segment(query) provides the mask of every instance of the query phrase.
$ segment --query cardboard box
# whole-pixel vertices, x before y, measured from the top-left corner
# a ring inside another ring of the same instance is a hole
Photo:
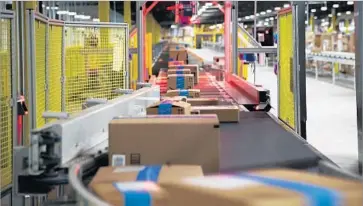
[[[168,63],[168,67],[177,66],[178,65],[182,65],[186,63],[183,61],[169,61]]]
[[[88,186],[91,188],[95,185],[101,183],[125,182],[138,181],[153,181],[158,183],[162,182],[166,182],[174,180],[178,180],[184,177],[203,176],[203,172],[201,166],[193,165],[151,165],[147,166],[113,166],[103,167],[99,168],[96,174]],[[121,155],[118,159],[114,159],[112,163],[118,164],[119,163],[124,163]],[[153,177],[155,179],[149,179]],[[146,176],[145,174],[150,174]]]
[[[93,189],[94,193],[100,197],[104,201],[113,206],[127,206],[140,205],[163,206],[168,206],[168,197],[166,192],[160,187],[155,183],[151,182],[143,182],[138,181],[134,182],[122,182],[106,183],[102,183],[94,185]]]
[[[153,104],[146,108],[146,111],[148,115],[163,115],[186,114],[190,114],[191,110],[191,106],[189,103],[181,101],[163,100]]]
[[[186,178],[180,181],[170,182],[162,184],[163,188],[168,191],[169,200],[169,204],[175,206],[180,206],[184,205],[193,206],[203,206],[218,205],[239,206],[243,205],[254,206],[268,206],[283,205],[294,206],[317,205],[338,205],[357,206],[362,204],[363,199],[362,197],[363,191],[362,183],[358,181],[354,182],[345,180],[297,171],[279,169],[275,170],[265,170],[254,172],[231,175],[219,175],[203,177]]]
[[[113,157],[121,155],[125,158],[126,165],[136,165],[165,164],[165,163],[176,164],[201,165],[204,173],[214,173],[219,171],[219,141],[220,136],[219,121],[217,115],[172,115],[168,116],[164,115],[149,115],[145,117],[122,117],[112,120],[109,125],[109,160],[112,162]]]
[[[190,69],[168,69],[168,75],[173,74],[191,74],[191,73]]]
[[[219,120],[221,123],[234,122],[239,122],[239,115],[240,111],[238,106],[234,105],[219,105],[217,106],[196,106],[192,107],[192,112],[190,113],[197,113],[198,110],[199,112],[199,114],[215,114],[217,115]]]
[[[191,98],[199,98],[200,96],[200,90],[198,89],[190,89],[188,90],[168,90],[166,94],[164,95],[167,97],[186,96],[184,97]]]
[[[187,98],[187,102],[191,104],[191,106],[214,106],[219,104],[219,100],[216,98]]]
[[[194,85],[194,78],[192,74],[170,74],[172,75],[168,75],[168,79],[167,86],[168,90],[183,89],[192,89]]]
[[[191,72],[194,76],[194,80],[195,84],[198,84],[199,82],[199,65],[193,64],[189,64],[187,65],[184,64],[180,65],[169,65],[169,69],[190,69]]]

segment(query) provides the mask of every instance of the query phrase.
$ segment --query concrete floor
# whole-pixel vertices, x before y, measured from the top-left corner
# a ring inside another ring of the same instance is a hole
[[[323,81],[308,77],[306,80],[307,90],[307,139],[309,143],[325,155],[342,167],[354,172],[357,166],[358,158],[357,128],[356,117],[356,108],[355,91],[350,88],[346,88]],[[261,84],[270,91],[271,102],[273,109],[271,113],[277,116],[278,101],[277,82],[277,77],[274,73],[272,67],[264,67],[258,66],[256,70],[256,84]],[[209,62],[213,60],[213,56],[219,56],[224,53],[217,53],[211,50],[205,49],[191,49],[192,52]],[[250,69],[248,81],[253,82],[254,78]]]

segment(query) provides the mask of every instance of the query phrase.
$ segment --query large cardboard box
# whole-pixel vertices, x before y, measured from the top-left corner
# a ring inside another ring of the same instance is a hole
[[[173,74],[191,74],[191,73],[190,69],[168,69],[168,75]]]
[[[170,74],[172,75],[168,75],[167,85],[168,90],[183,89],[192,89],[194,85],[194,78],[192,74]]]
[[[192,112],[190,113],[209,114],[215,114],[217,115],[220,122],[222,123],[235,122],[239,122],[239,117],[240,111],[238,106],[236,105],[220,105],[216,106],[196,106],[192,107]]]
[[[149,115],[145,117],[122,117],[112,120],[109,125],[109,159],[111,163],[114,156],[123,155],[125,158],[126,165],[141,165],[158,164],[184,164],[201,165],[204,173],[214,173],[219,171],[219,142],[220,136],[219,121],[217,115],[172,115],[168,116],[164,115]]]
[[[186,65],[184,64],[182,65],[169,65],[169,69],[190,69],[191,72],[194,76],[194,80],[195,84],[199,83],[199,65],[194,64],[190,64]]]
[[[200,96],[200,90],[198,89],[190,89],[188,90],[168,90],[166,94],[164,95],[167,97],[186,96],[184,97],[191,98],[199,98]]]
[[[219,102],[218,98],[187,98],[187,102],[191,104],[191,106],[214,106],[219,104]]]
[[[194,165],[150,165],[148,166],[130,166],[108,167],[101,167],[89,185],[92,190],[100,197],[104,200],[113,205],[127,205],[131,203],[126,200],[127,198],[128,192],[134,191],[135,187],[149,192],[153,201],[153,205],[165,205],[167,196],[164,190],[154,183],[160,183],[179,180],[185,177],[194,177],[203,176],[203,172],[200,166]],[[137,198],[141,200],[141,196]],[[136,204],[136,202],[132,202],[132,204]],[[149,183],[145,183],[146,180]]]
[[[274,170],[264,170],[253,172],[230,175],[219,175],[203,177],[187,178],[180,181],[170,182],[161,185],[168,191],[169,199],[169,204],[175,206],[181,206],[183,205],[194,206],[226,205],[231,206],[268,206],[285,205],[292,206],[321,205],[338,205],[357,206],[362,204],[363,198],[363,186],[361,182],[345,180],[298,171],[279,169]]]
[[[191,106],[189,103],[181,101],[163,100],[153,104],[148,107],[147,107],[146,111],[148,115],[167,115],[187,114],[187,115],[191,113]]]

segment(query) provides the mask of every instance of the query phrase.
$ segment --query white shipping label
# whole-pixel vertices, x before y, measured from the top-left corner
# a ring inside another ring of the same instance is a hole
[[[197,177],[195,178],[186,178],[182,181],[185,183],[196,186],[214,189],[228,190],[231,189],[241,188],[253,186],[262,185],[258,182],[254,181],[247,178],[234,177],[232,176],[219,175],[217,176]]]
[[[125,166],[126,164],[126,156],[124,155],[118,154],[114,154],[112,157],[112,166]]]

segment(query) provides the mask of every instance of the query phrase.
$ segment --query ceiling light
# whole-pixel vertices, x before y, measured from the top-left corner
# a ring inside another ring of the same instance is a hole
[[[274,17],[271,17],[268,19],[273,20],[274,20]]]
[[[339,8],[339,4],[333,4],[333,8]]]
[[[100,22],[100,19],[96,18],[93,18],[93,22]]]
[[[249,27],[246,25],[244,25],[244,28],[247,29]]]
[[[42,5],[43,9],[45,6],[43,3]]]
[[[82,18],[82,19],[87,20],[91,19],[91,16],[87,15],[84,15]]]
[[[311,9],[311,12],[314,13],[316,12],[316,9]]]
[[[75,12],[68,12],[68,15],[73,16],[77,15],[77,13]]]
[[[269,9],[270,10],[266,10],[267,13],[271,13],[273,11]]]
[[[349,5],[353,5],[355,3],[352,1],[348,1],[347,4]]]
[[[265,21],[269,21],[269,18],[266,18]]]
[[[330,14],[327,16],[331,18],[331,17],[334,15]]]
[[[277,11],[281,10],[281,7],[275,7],[274,10]]]
[[[290,6],[290,4],[284,4],[283,8],[284,7],[285,8],[289,8]]]
[[[265,22],[264,25],[267,26],[269,25],[268,22]]]
[[[45,8],[48,10],[51,8],[48,6]]]
[[[58,7],[51,7],[52,10],[58,10],[60,8]]]
[[[256,16],[257,17],[261,15],[257,13]]]
[[[242,19],[243,18],[238,18],[238,21],[241,21]]]
[[[75,15],[74,18],[77,19],[82,19],[83,17],[83,15]]]
[[[305,24],[308,25],[308,21],[306,19]]]
[[[209,7],[213,5],[213,4],[209,2],[204,5]]]
[[[325,22],[325,19],[321,19],[322,22]]]
[[[346,14],[349,15],[351,14],[351,11],[347,11]]]
[[[248,16],[245,17],[246,21],[247,20],[251,18]]]
[[[265,15],[267,13],[263,11],[259,13],[262,15]]]
[[[177,26],[175,25],[171,25],[172,30],[173,29],[177,28]]]
[[[327,7],[323,6],[322,8],[321,6],[321,11],[326,11],[327,9]]]
[[[314,17],[315,21],[317,18],[315,15]]]
[[[337,13],[337,16],[341,16],[341,13]]]
[[[63,15],[68,14],[68,11],[57,11],[58,16],[59,15]]]

